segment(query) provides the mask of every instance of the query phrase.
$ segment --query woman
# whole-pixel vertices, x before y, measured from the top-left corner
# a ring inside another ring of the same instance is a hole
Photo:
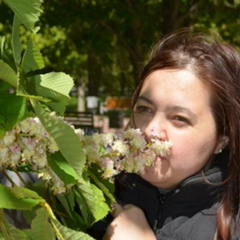
[[[173,145],[170,156],[163,158],[157,157],[153,166],[145,168],[139,175],[133,174],[122,174],[116,178],[116,198],[119,204],[115,206],[113,213],[114,219],[108,227],[104,239],[132,239],[144,240],[159,239],[163,240],[182,239],[205,240],[210,239],[224,240],[239,239],[239,230],[240,148],[240,58],[237,52],[231,47],[222,43],[209,41],[200,35],[195,35],[188,31],[183,31],[169,36],[154,46],[148,62],[142,71],[140,77],[141,81],[133,97],[133,112],[130,122],[130,127],[140,128],[147,140],[151,140],[153,130],[161,141],[171,141]]]

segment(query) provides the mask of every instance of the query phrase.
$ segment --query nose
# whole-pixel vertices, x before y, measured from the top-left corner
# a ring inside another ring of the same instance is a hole
[[[143,132],[145,136],[147,141],[149,141],[153,138],[157,138],[162,141],[167,141],[167,122],[163,117],[156,115],[146,124],[145,130],[144,128]]]

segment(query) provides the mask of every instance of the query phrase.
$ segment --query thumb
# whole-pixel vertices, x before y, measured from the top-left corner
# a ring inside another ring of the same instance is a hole
[[[114,218],[116,218],[120,213],[124,211],[124,209],[120,204],[114,203],[116,204],[113,204],[112,208],[112,212],[111,213]]]

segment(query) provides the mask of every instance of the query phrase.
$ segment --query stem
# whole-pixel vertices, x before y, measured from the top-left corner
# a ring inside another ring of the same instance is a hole
[[[53,228],[55,233],[56,233],[58,239],[60,240],[64,240],[64,239],[58,228],[55,223],[56,220],[57,222],[57,220],[50,206],[45,202],[43,206],[47,211],[50,217],[51,224]]]
[[[13,185],[11,186],[16,186],[16,185],[13,181],[8,175],[5,171],[2,171],[2,173],[7,180]]]

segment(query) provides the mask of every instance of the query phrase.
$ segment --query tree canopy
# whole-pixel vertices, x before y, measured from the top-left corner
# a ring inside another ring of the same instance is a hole
[[[56,71],[63,71],[71,75],[74,79],[76,85],[82,84],[86,84],[86,94],[104,97],[108,95],[117,96],[130,96],[138,83],[138,74],[152,44],[165,35],[182,27],[203,28],[215,31],[219,33],[225,41],[237,47],[240,45],[240,22],[239,15],[240,5],[239,0],[226,0],[222,1],[216,0],[198,0],[196,1],[184,0],[74,0],[70,1],[66,0],[44,0],[43,5],[44,11],[40,19],[41,30],[39,31],[37,40],[40,48],[45,58],[46,68]],[[0,26],[0,33],[9,30],[9,21],[11,13],[4,11],[4,4],[1,5]]]

